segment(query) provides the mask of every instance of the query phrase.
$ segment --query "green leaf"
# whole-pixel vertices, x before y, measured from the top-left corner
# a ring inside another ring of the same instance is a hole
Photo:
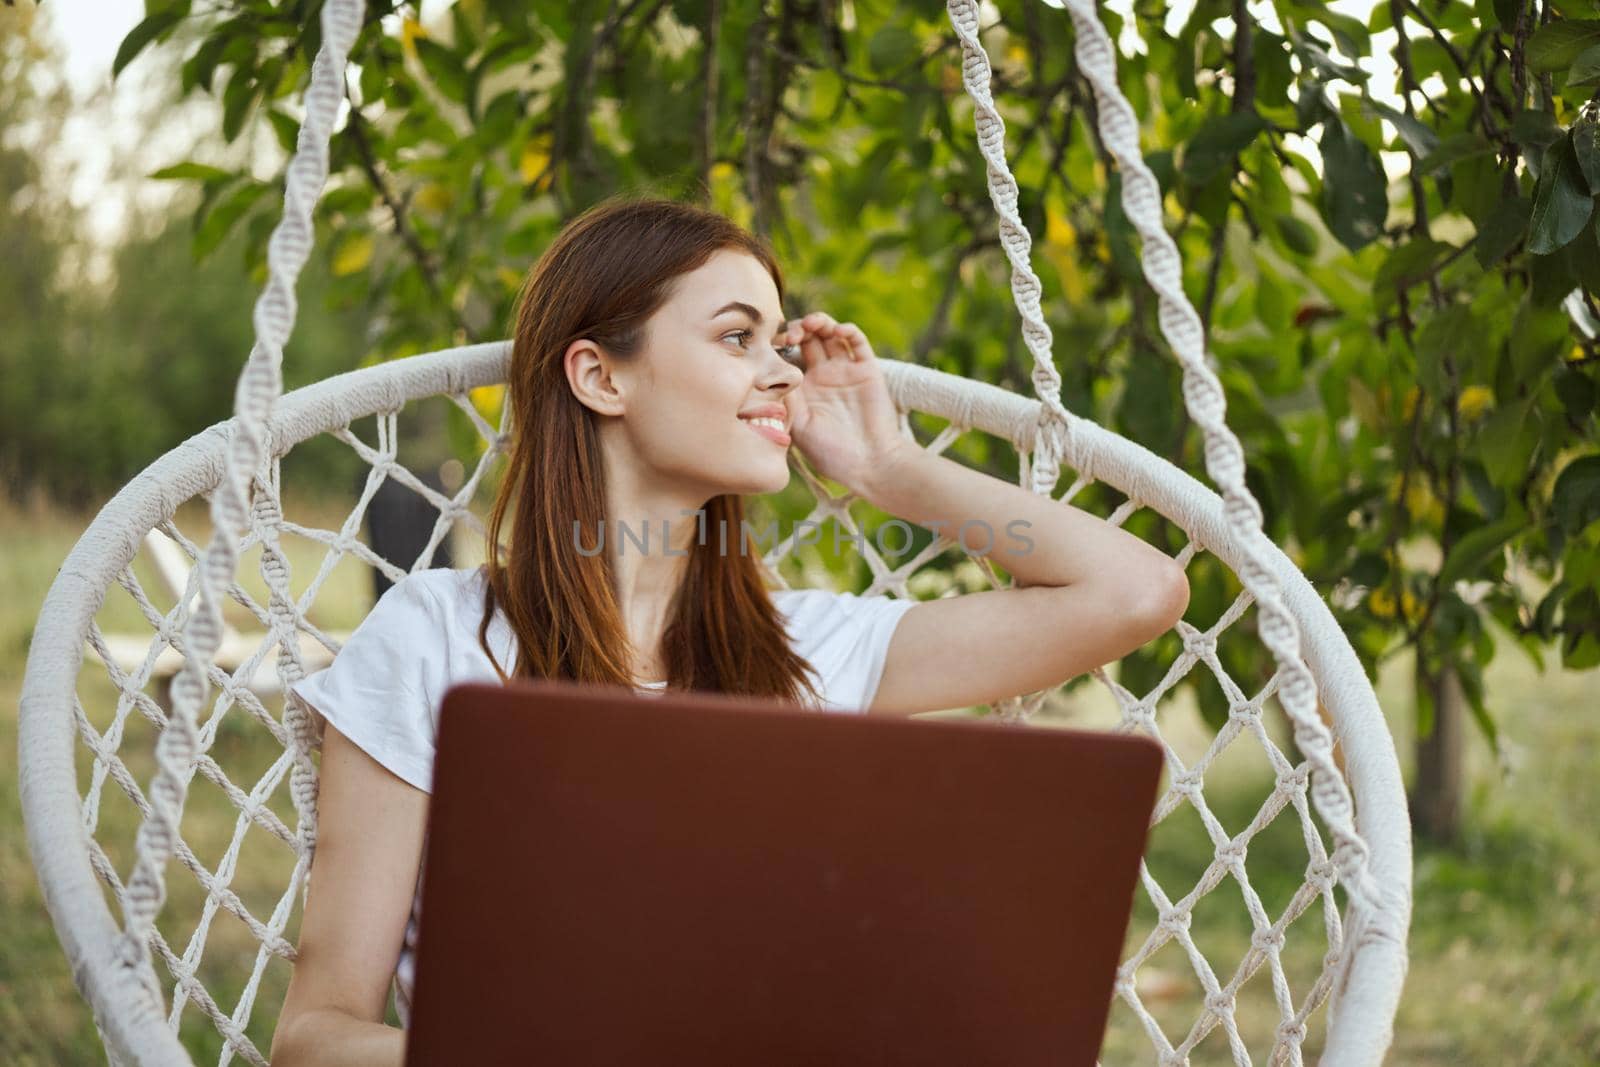
[[[1435,132],[1411,115],[1374,100],[1369,100],[1367,105],[1395,126],[1397,134],[1415,159],[1422,159],[1432,154],[1438,147],[1438,137]]]
[[[1493,484],[1504,487],[1514,487],[1520,484],[1538,441],[1539,426],[1536,420],[1529,419],[1529,404],[1525,400],[1510,402],[1492,412],[1480,427],[1478,440],[1484,467]]]
[[[1486,26],[1497,23],[1507,31],[1513,30],[1518,12],[1525,0],[1475,0],[1475,12]]]
[[[169,166],[152,173],[147,177],[157,180],[193,180],[210,181],[234,177],[233,172],[205,164],[190,161]]]
[[[203,260],[221,244],[239,221],[273,186],[263,182],[254,182],[241,187],[221,201],[207,213],[192,241],[192,253],[197,260]]]
[[[1460,538],[1452,547],[1439,572],[1438,581],[1442,587],[1450,588],[1457,580],[1477,578],[1485,565],[1495,557],[1505,543],[1527,528],[1527,517],[1519,511],[1487,525],[1477,527]]]
[[[1279,234],[1287,246],[1297,254],[1309,257],[1315,255],[1318,249],[1318,239],[1316,231],[1312,226],[1298,218],[1286,214],[1276,217],[1275,222]]]
[[[1520,112],[1514,117],[1510,131],[1511,138],[1524,150],[1525,155],[1533,166],[1536,174],[1540,172],[1542,157],[1548,147],[1562,139],[1564,132],[1551,112],[1528,108]]]
[[[1573,632],[1566,635],[1563,645],[1563,667],[1572,671],[1585,671],[1600,665],[1600,640],[1593,633]]]
[[[166,34],[188,15],[188,3],[183,3],[151,14],[135,26],[122,41],[114,58],[112,69],[113,80],[144,49],[159,38]]]
[[[874,71],[881,73],[892,73],[900,71],[917,57],[920,51],[920,46],[914,34],[903,25],[892,21],[879,29],[872,37],[867,46],[869,63]]]
[[[1575,535],[1591,522],[1600,517],[1600,455],[1587,455],[1572,461],[1560,473],[1552,491],[1552,509],[1563,529],[1570,535]]]
[[[292,154],[296,148],[300,123],[290,116],[273,108],[266,113],[272,125],[278,142],[285,152]]]
[[[1426,238],[1417,238],[1393,249],[1376,272],[1371,287],[1375,304],[1381,304],[1384,310],[1395,302],[1396,290],[1408,289],[1426,279],[1437,262],[1456,250],[1454,245]]]
[[[502,31],[490,45],[479,59],[477,69],[481,75],[534,58],[541,49],[542,43],[537,37],[531,37]]]
[[[1480,227],[1475,239],[1473,253],[1480,266],[1488,269],[1507,255],[1523,238],[1527,231],[1533,208],[1532,201],[1518,197],[1500,201]]]
[[[1575,59],[1568,70],[1565,83],[1567,87],[1585,86],[1600,83],[1600,43],[1588,48]]]
[[[1340,119],[1328,119],[1319,143],[1325,166],[1321,207],[1329,229],[1339,241],[1354,252],[1368,244],[1381,233],[1388,212],[1386,180],[1378,159],[1367,145],[1355,137]]]
[[[1530,385],[1538,381],[1559,362],[1562,354],[1570,347],[1571,323],[1566,313],[1558,307],[1540,307],[1529,298],[1520,304],[1514,318],[1509,338],[1509,354],[1511,367],[1518,380]]]
[[[1536,74],[1552,73],[1567,69],[1590,47],[1600,43],[1600,20],[1567,19],[1549,23],[1540,28],[1528,41],[1525,54],[1528,65]]]
[[[1564,139],[1550,146],[1545,153],[1535,194],[1534,206],[1530,224],[1528,251],[1535,255],[1546,255],[1563,247],[1581,232],[1589,220],[1593,210],[1593,200],[1580,169],[1571,143]]]
[[[1493,152],[1495,147],[1480,134],[1475,132],[1452,135],[1446,138],[1414,165],[1418,174],[1427,175],[1443,170],[1460,161]]]
[[[221,60],[224,51],[233,39],[225,25],[203,42],[181,68],[180,81],[182,92],[186,95],[197,87],[210,94],[215,70]]]
[[[1253,110],[1212,117],[1203,124],[1185,148],[1180,170],[1184,181],[1192,185],[1204,185],[1229,166],[1237,155],[1251,144],[1268,125],[1260,115]]]
[[[1458,162],[1450,168],[1450,187],[1448,201],[1452,210],[1478,222],[1488,217],[1506,197],[1506,183],[1497,158],[1493,154],[1485,153]]]
[[[1586,419],[1595,409],[1597,397],[1597,390],[1594,382],[1576,368],[1566,368],[1563,373],[1559,374],[1554,385],[1555,391],[1569,417],[1576,420]]]
[[[1572,140],[1577,161],[1586,183],[1590,191],[1600,191],[1600,123],[1590,119],[1584,119],[1575,124],[1572,130]]]
[[[226,142],[232,143],[241,132],[246,118],[253,104],[260,94],[261,87],[254,81],[254,72],[239,67],[234,72],[224,93],[224,108],[222,130]]]
[[[1326,26],[1332,35],[1339,50],[1352,59],[1364,58],[1371,53],[1370,35],[1365,25],[1357,18],[1335,12],[1320,6],[1310,17]]]
[[[459,103],[466,102],[467,77],[459,56],[449,49],[427,38],[419,37],[413,41],[418,56],[430,79],[447,98]]]
[[[1257,280],[1255,296],[1255,310],[1262,323],[1275,334],[1287,332],[1293,310],[1289,293],[1263,270]]]
[[[1482,340],[1484,328],[1467,304],[1450,304],[1429,318],[1417,335],[1416,344],[1419,383],[1430,396],[1443,397],[1445,377],[1444,364],[1448,359],[1459,369],[1469,348]]]

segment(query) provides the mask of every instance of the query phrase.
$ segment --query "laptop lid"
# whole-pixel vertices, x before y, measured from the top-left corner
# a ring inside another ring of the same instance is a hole
[[[408,1063],[709,1064],[1093,1064],[1101,1042],[1162,762],[1159,746],[1145,738],[963,721],[837,715],[715,694],[638,696],[623,690],[550,682],[457,686],[443,699],[426,857]]]

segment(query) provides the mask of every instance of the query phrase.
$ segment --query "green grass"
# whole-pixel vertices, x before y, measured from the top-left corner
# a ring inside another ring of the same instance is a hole
[[[1597,675],[1540,674],[1516,651],[1508,650],[1489,668],[1490,693],[1517,758],[1509,777],[1495,770],[1478,740],[1472,742],[1467,830],[1456,849],[1418,848],[1409,978],[1398,1018],[1392,1062],[1408,1064],[1588,1064],[1600,1060],[1600,852],[1586,814],[1600,809],[1600,722],[1593,714]],[[0,762],[0,915],[0,1063],[53,1065],[104,1062],[89,1013],[73,985],[41,898],[23,837],[14,761]],[[32,624],[55,571],[88,519],[50,512],[0,511],[0,746],[16,752],[16,706]],[[1247,863],[1252,884],[1275,916],[1299,886],[1306,853],[1293,813],[1281,816],[1252,843]],[[1224,982],[1249,943],[1250,928],[1238,890],[1226,881],[1197,907],[1192,934]],[[1208,777],[1207,800],[1229,833],[1246,826],[1269,786],[1265,758],[1241,746]],[[1185,807],[1155,832],[1149,862],[1163,885],[1178,896],[1211,856],[1197,816]],[[254,958],[254,942],[240,922],[222,911],[213,926],[200,974],[225,1011],[231,1011]],[[247,830],[233,887],[259,919],[268,916],[290,868],[289,850],[261,830]],[[1150,970],[1169,980],[1148,1002],[1170,1039],[1179,1040],[1199,1011],[1198,986],[1183,956],[1171,944],[1155,955]],[[213,786],[197,778],[183,830],[202,864],[215,868],[234,834],[233,806]],[[262,728],[236,707],[224,717],[211,753],[246,790],[274,755]],[[345,562],[318,598],[317,620],[329,628],[351,627],[371,600],[365,568]],[[114,784],[107,783],[97,832],[119,874],[127,876],[137,812]],[[1320,968],[1322,912],[1316,904],[1292,927],[1284,961],[1297,1000]],[[206,898],[195,879],[174,863],[167,876],[171,895],[159,926],[181,953]],[[1244,987],[1238,1015],[1253,1053],[1278,1021],[1265,969]],[[1150,1062],[1149,1045],[1129,1011],[1119,1004],[1113,1011],[1106,1063]],[[267,968],[248,1033],[264,1049],[289,972],[275,960]],[[1396,662],[1379,686],[1409,764],[1408,664]],[[153,729],[135,712],[122,746],[133,779],[145,788],[153,771]],[[81,675],[79,693],[97,730],[110,723],[116,693],[93,663]],[[113,588],[98,618],[105,630],[135,632],[146,627],[129,596]],[[1162,712],[1163,730],[1189,752],[1207,739],[1191,709],[1181,704]],[[185,1011],[184,1038],[198,1062],[215,1062],[221,1041],[192,1006]],[[297,589],[317,567],[320,545],[288,545]],[[1196,1048],[1195,1064],[1230,1062],[1220,1028]],[[1325,1011],[1313,1016],[1306,1048],[1312,1062],[1325,1034]],[[286,788],[267,802],[279,817],[294,824]],[[1153,911],[1141,892],[1133,928],[1148,928]],[[92,758],[80,745],[80,792],[90,780]],[[260,593],[253,557],[240,564],[247,586]],[[198,508],[181,516],[189,535],[206,524]],[[1058,722],[1093,721],[1096,711],[1081,711]],[[241,610],[229,616],[241,628],[254,624]],[[135,570],[146,584],[154,578],[141,563]]]

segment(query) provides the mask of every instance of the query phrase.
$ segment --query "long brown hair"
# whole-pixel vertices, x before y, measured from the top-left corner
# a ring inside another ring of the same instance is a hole
[[[564,374],[564,354],[572,342],[585,337],[619,360],[636,356],[644,344],[647,320],[666,302],[674,279],[698,268],[723,248],[748,253],[762,263],[783,295],[782,274],[768,245],[717,213],[659,198],[612,198],[569,223],[537,262],[519,295],[509,379],[512,432],[509,463],[487,527],[486,604],[478,638],[502,678],[560,679],[603,685],[633,686],[630,651],[608,554],[579,552],[575,530],[598,531],[605,516],[604,471],[595,414],[575,397]],[[673,600],[662,648],[670,689],[707,690],[803,702],[817,697],[811,666],[790,647],[780,614],[767,592],[767,572],[756,551],[723,552],[705,543],[690,547],[682,582]],[[489,649],[487,632],[497,604],[502,607],[518,644],[514,671],[508,676]],[[705,509],[705,528],[744,531],[742,498],[726,494],[711,498]],[[498,535],[509,514],[513,533],[502,563]]]

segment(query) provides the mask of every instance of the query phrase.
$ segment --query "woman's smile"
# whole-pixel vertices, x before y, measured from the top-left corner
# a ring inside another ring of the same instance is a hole
[[[741,415],[740,419],[755,431],[780,446],[787,447],[792,442],[787,430],[787,411],[781,405],[771,404]]]
[[[782,428],[781,423],[772,419],[751,419],[746,421],[755,431],[770,440],[786,448],[791,442],[790,436]]]

